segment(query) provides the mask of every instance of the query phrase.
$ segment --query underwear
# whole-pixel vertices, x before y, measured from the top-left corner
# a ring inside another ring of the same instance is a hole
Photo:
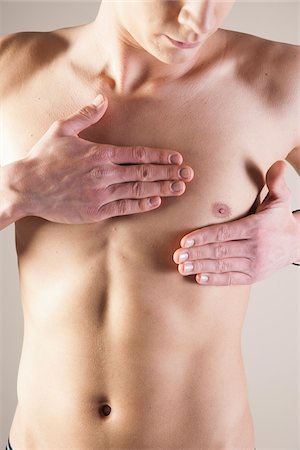
[[[6,449],[4,450],[13,450],[13,448],[12,448],[8,437],[8,442],[6,446]]]
[[[5,450],[13,450],[13,448],[11,447],[9,439],[8,438],[8,442]],[[255,448],[254,450],[256,450]]]

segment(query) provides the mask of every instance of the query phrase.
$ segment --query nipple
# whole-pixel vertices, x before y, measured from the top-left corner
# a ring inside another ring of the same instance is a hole
[[[225,219],[230,217],[231,215],[231,209],[227,204],[219,202],[215,202],[212,206],[212,211],[214,216],[218,218],[223,218]]]
[[[111,407],[107,404],[103,404],[105,405],[102,405],[101,410],[100,408],[101,415],[106,416],[108,416],[109,415],[111,411]]]

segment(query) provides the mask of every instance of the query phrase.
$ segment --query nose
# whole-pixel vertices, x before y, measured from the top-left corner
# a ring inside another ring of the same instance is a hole
[[[198,1],[192,0],[190,1],[185,1],[184,7],[182,7],[178,16],[178,22],[183,25],[190,29],[198,35],[204,34],[208,32],[212,28],[213,20],[213,7],[212,0],[200,0]]]

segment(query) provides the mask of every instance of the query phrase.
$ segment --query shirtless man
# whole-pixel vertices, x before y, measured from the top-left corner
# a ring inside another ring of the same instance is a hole
[[[182,238],[205,226],[244,219],[256,211],[267,171],[276,161],[287,159],[300,171],[297,84],[298,47],[219,28],[234,2],[201,1],[197,2],[156,0],[152,2],[102,2],[96,20],[90,24],[42,33],[19,33],[3,41],[0,60],[5,63],[6,89],[1,92],[5,133],[6,163],[26,158],[29,151],[55,120],[57,136],[67,135],[68,117],[102,91],[108,100],[108,108],[101,120],[79,134],[90,142],[128,146],[139,145],[177,150],[195,173],[183,195],[173,198],[166,191],[158,208],[139,214],[121,215],[85,224],[59,223],[29,214],[16,222],[16,238],[24,319],[24,339],[18,377],[18,403],[10,433],[12,449],[40,450],[48,449],[109,450],[125,449],[238,450],[255,448],[255,440],[240,345],[241,334],[251,286],[243,282],[225,286],[203,285],[182,268],[178,258]],[[206,265],[222,253],[220,272],[228,272],[226,245],[203,245],[191,249],[190,260],[207,256]],[[253,266],[253,249],[249,243],[246,256],[239,258],[242,273]],[[194,48],[185,48],[174,41],[198,42]],[[298,223],[292,213],[288,223]],[[101,172],[95,180],[101,185]]]

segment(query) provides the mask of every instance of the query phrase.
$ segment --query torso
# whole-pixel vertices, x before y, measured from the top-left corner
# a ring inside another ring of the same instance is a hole
[[[123,98],[106,90],[110,105],[102,120],[80,136],[92,141],[120,145],[144,145],[178,150],[196,175],[181,197],[163,199],[159,209],[145,213],[111,218],[96,224],[80,225],[64,225],[29,216],[16,223],[16,232],[24,322],[24,340],[18,378],[18,405],[10,435],[12,447],[36,450],[41,448],[93,450],[144,449],[254,448],[254,432],[247,396],[247,388],[240,346],[240,339],[249,297],[250,286],[199,286],[193,276],[180,276],[172,256],[184,234],[204,226],[240,218],[255,211],[267,169],[278,159],[284,159],[291,149],[288,120],[281,113],[280,91],[276,91],[276,76],[270,52],[275,52],[278,44],[241,34],[226,57],[207,79],[196,73],[161,90],[154,97],[143,95]],[[85,88],[64,62],[64,55],[47,64],[25,81],[17,95],[6,101],[5,119],[11,126],[6,128],[5,142],[10,146],[10,160],[22,158],[55,119],[65,117],[90,101],[96,94],[90,86]],[[217,201],[229,207],[231,217],[217,216],[213,206]],[[109,415],[100,414],[103,403],[112,407]],[[258,47],[266,57],[256,63]]]

